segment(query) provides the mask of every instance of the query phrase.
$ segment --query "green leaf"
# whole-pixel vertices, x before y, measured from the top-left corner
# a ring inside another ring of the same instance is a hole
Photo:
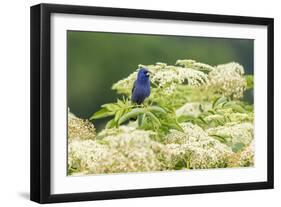
[[[147,114],[139,114],[138,117],[138,126],[141,127],[142,126],[145,119],[145,115]]]
[[[254,80],[253,75],[247,75],[243,76],[245,77],[247,85],[246,84],[246,89],[250,89],[253,88],[254,84]]]
[[[102,139],[96,139],[96,141],[98,144],[105,145],[109,145],[109,141]]]
[[[209,135],[211,136],[223,143],[227,143],[227,138],[223,136],[217,135],[213,134],[215,135]]]
[[[114,115],[114,112],[109,111],[105,108],[103,108],[93,114],[90,118],[90,120],[102,118]]]
[[[107,129],[112,128],[116,126],[116,123],[114,119],[110,119],[112,120],[108,121],[105,127]]]
[[[139,126],[140,129],[144,129],[147,130],[151,129],[151,125],[148,121],[146,114],[143,114],[143,117],[141,123],[142,121],[141,126]]]
[[[139,114],[147,112],[143,109],[141,108],[135,108],[130,111],[131,112],[126,113],[122,116],[120,118],[118,122],[118,126],[119,125],[123,123],[132,118],[134,118],[138,116]]]
[[[177,161],[177,163],[175,165],[174,169],[177,170],[183,169],[187,167],[187,165],[185,161],[186,160],[181,160]]]
[[[242,113],[246,113],[247,112],[242,106],[238,105],[234,105],[230,107],[236,112]]]
[[[119,107],[123,108],[126,107],[125,100],[124,101],[124,102],[119,99],[117,99],[117,103]]]
[[[202,104],[199,104],[199,109],[201,113],[204,112],[204,109]]]
[[[114,103],[107,103],[109,104],[104,104],[100,107],[105,108],[109,111],[114,112],[118,110],[119,109],[121,108],[116,104]]]
[[[167,113],[172,112],[174,111],[174,108],[170,105],[166,103],[164,105],[163,103],[161,104],[158,103],[158,106],[163,109],[166,113],[169,112]]]
[[[247,113],[247,110],[242,107],[242,106],[237,103],[233,101],[229,101],[231,102],[227,102],[226,105],[225,103],[223,107],[226,108],[232,108],[233,111],[241,113]]]
[[[187,115],[182,115],[178,117],[177,120],[179,123],[185,122],[189,122],[195,120],[193,119],[197,119],[193,116]]]
[[[157,126],[161,126],[161,122],[159,120],[153,113],[149,112],[147,112],[147,114],[151,119],[152,123]]]
[[[213,102],[212,108],[216,108],[219,104],[223,104],[223,103],[227,102],[227,98],[223,96],[218,98]]]
[[[208,125],[209,127],[209,123],[206,122],[202,116],[199,116],[199,117],[193,120],[192,123],[198,125],[203,128],[207,127]]]
[[[163,114],[167,112],[161,107],[157,106],[149,106],[147,109],[152,112],[159,113],[163,113]]]
[[[254,107],[252,106],[254,105],[247,105],[244,107],[247,111],[252,112],[253,112]]]
[[[164,125],[166,127],[168,127],[170,129],[174,129],[181,132],[185,132],[184,131],[180,125],[175,121],[176,122],[161,122],[163,126]]]
[[[120,109],[116,112],[114,120],[115,122],[119,122],[118,121],[123,114],[124,110],[122,109]]]
[[[235,153],[241,151],[245,146],[245,144],[243,143],[238,142],[240,143],[235,143],[233,147],[232,145],[232,149]]]
[[[215,115],[215,111],[213,110],[208,110],[207,112],[213,115]]]

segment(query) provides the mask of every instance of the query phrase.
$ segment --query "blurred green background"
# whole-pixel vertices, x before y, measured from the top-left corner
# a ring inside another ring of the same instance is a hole
[[[144,35],[140,34],[109,33],[101,32],[67,31],[67,94],[68,106],[71,112],[81,118],[89,118],[93,112],[97,111],[102,104],[109,102],[115,102],[117,97],[115,91],[111,90],[112,84],[124,78],[137,69],[138,64],[154,64],[157,62],[163,62],[174,65],[177,59],[191,59],[212,65],[223,64],[231,61],[235,61],[243,65],[247,74],[253,74],[253,50],[254,44],[253,40],[247,39],[239,39],[217,38],[177,36]],[[95,126],[100,129],[106,121],[103,119],[94,121]]]

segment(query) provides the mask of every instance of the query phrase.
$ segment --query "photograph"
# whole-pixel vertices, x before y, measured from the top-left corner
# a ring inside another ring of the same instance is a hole
[[[281,80],[281,61],[277,57],[281,57],[281,14],[278,2],[237,0],[232,2],[219,0],[175,1],[128,0],[88,1],[37,0],[25,1],[16,0],[1,2],[1,66],[1,131],[2,139],[1,146],[0,207],[36,207],[43,205],[54,207],[92,207],[96,205],[101,207],[207,207],[268,206],[272,203],[281,203],[281,172],[280,151],[281,121]]]
[[[30,160],[30,200],[40,203],[52,203],[162,196],[270,189],[274,188],[274,18],[251,16],[239,16],[223,13],[212,14],[125,8],[56,4],[38,4],[31,7],[30,55],[31,59],[30,76],[31,111]]]
[[[227,38],[196,36],[187,36],[90,31],[66,30],[67,68],[67,135],[67,176],[78,176],[104,174],[129,173],[139,173],[182,170],[188,177],[189,171],[204,170],[212,170],[220,168],[255,168],[254,103],[254,39]]]

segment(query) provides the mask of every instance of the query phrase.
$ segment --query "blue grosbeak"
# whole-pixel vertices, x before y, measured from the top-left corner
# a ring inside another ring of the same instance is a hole
[[[132,90],[132,98],[131,96],[132,102],[139,104],[137,105],[140,105],[145,99],[145,98],[149,96],[150,94],[150,87],[149,72],[148,70],[144,68],[140,68],[139,72],[138,72],[136,81],[134,83]]]

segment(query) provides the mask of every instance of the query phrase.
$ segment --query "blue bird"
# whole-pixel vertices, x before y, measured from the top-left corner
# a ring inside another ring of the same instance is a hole
[[[140,68],[139,72],[138,72],[136,81],[134,83],[132,90],[132,96],[131,98],[132,102],[137,103],[139,106],[145,99],[145,98],[149,96],[150,94],[150,87],[149,72],[148,70],[144,68]]]

